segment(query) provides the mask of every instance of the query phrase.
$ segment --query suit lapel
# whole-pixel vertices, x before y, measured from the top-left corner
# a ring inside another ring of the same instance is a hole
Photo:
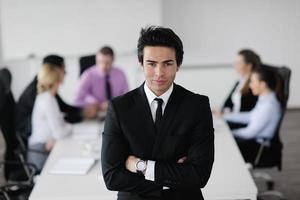
[[[138,120],[145,120],[147,125],[145,128],[146,128],[149,130],[144,132],[151,132],[151,133],[153,137],[156,135],[155,131],[156,133],[154,122],[152,116],[151,111],[146,95],[144,91],[144,84],[142,84],[138,89],[138,94],[135,98],[135,100],[137,108],[136,112],[143,112],[144,110],[143,118]]]
[[[170,97],[164,112],[160,129],[159,129],[157,134],[155,138],[155,142],[154,147],[152,153],[152,157],[155,157],[156,154],[159,153],[161,142],[162,142],[164,138],[171,129],[170,128],[175,117],[178,109],[182,100],[183,95],[179,87],[175,84],[174,83],[174,88],[172,93]]]

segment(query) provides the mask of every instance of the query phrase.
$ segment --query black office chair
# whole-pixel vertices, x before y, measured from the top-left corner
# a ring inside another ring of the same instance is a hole
[[[36,172],[36,168],[31,164],[27,163],[22,159],[20,157],[21,155],[18,150],[18,142],[16,138],[14,121],[15,113],[15,102],[10,88],[11,82],[11,75],[8,69],[4,68],[0,70],[0,127],[3,134],[6,146],[4,157],[4,161],[0,161],[0,167],[4,167],[4,175],[7,182],[5,185],[0,186],[0,199],[2,195],[2,197],[6,199],[21,199],[27,196],[31,190],[33,186],[33,177]]]
[[[82,73],[87,69],[96,64],[96,56],[94,55],[90,55],[86,56],[80,57],[79,61],[80,67],[80,77]]]
[[[274,136],[271,141],[266,141],[262,143],[260,147],[256,157],[254,163],[252,163],[254,169],[269,168],[277,167],[280,172],[282,168],[282,153],[283,145],[280,136],[280,130],[283,119],[287,108],[287,104],[289,96],[289,87],[291,74],[291,70],[286,67],[276,67],[268,65],[263,64],[262,66],[271,69],[275,73],[277,77],[277,81],[281,83],[282,88],[281,88],[283,95],[282,109],[282,113],[281,118],[277,126]],[[263,178],[266,182],[268,191],[263,193],[259,194],[259,198],[261,199],[266,196],[276,196],[282,199],[284,199],[283,195],[279,192],[274,190],[274,182],[272,178],[269,174],[261,172],[254,172],[253,175],[256,178]],[[270,146],[267,145],[270,144]]]

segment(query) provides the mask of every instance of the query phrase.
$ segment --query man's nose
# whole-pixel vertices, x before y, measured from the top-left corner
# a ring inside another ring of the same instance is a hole
[[[159,77],[163,75],[164,73],[163,66],[160,64],[159,63],[155,70],[155,75]]]

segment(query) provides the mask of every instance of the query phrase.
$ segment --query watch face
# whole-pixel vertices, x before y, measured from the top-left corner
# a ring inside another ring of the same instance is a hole
[[[142,171],[144,171],[146,167],[146,165],[144,161],[140,160],[140,162],[139,160],[137,164],[136,167],[137,165],[137,170]]]

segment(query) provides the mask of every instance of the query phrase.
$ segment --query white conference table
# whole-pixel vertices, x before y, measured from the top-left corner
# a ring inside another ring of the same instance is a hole
[[[103,128],[103,124],[98,124],[95,122],[85,122],[76,126],[74,137],[65,139],[57,142],[49,157],[41,174],[37,179],[37,181],[29,198],[31,200],[112,200],[117,199],[117,192],[108,191],[105,186],[102,176],[100,161],[96,162],[87,175],[55,175],[49,174],[49,171],[59,159],[69,157],[94,157],[96,153],[100,158],[100,149],[101,139],[100,135],[96,136]],[[211,176],[207,185],[202,190],[205,200],[249,199],[255,200],[257,195],[257,188],[249,172],[234,140],[227,126],[223,121],[215,120],[215,161],[213,167]]]

